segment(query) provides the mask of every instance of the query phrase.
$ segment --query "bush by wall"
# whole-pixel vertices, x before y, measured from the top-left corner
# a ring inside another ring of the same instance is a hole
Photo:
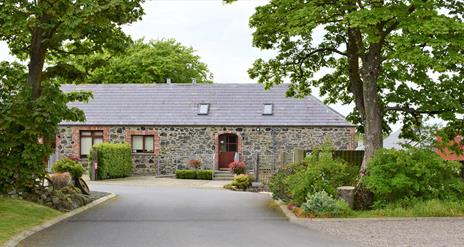
[[[195,179],[208,180],[212,180],[213,174],[213,170],[176,170],[176,178],[179,179]]]
[[[224,188],[234,190],[241,190],[245,191],[246,189],[252,185],[252,179],[249,175],[245,174],[234,175],[234,179],[230,184],[226,184],[224,187]]]
[[[284,166],[278,170],[276,174],[273,175],[268,184],[269,188],[272,193],[274,199],[279,199],[285,202],[289,202],[292,198],[287,181],[288,176],[292,175],[307,168],[309,164],[307,160],[305,160],[298,162],[289,164]]]
[[[52,171],[57,173],[61,173],[68,172],[72,177],[73,178],[79,178],[83,175],[84,169],[81,164],[69,158],[65,157],[55,162],[52,167]]]
[[[307,168],[287,177],[286,182],[293,201],[298,206],[305,202],[308,193],[312,194],[317,192],[324,191],[332,196],[336,196],[336,187],[347,185],[352,185],[356,178],[358,170],[357,167],[347,165],[344,161],[338,160],[332,158],[332,152],[329,150],[321,150],[320,152],[316,152],[307,158],[308,165]]]
[[[446,200],[456,200],[464,198],[464,182],[460,177],[461,164],[453,161],[446,161],[441,158],[432,150],[411,148],[406,150],[401,150],[383,149],[378,151],[370,162],[368,168],[368,175],[363,178],[362,182],[365,187],[374,193],[374,207],[380,207],[404,200],[418,199],[423,200],[437,199]]]
[[[126,177],[131,175],[132,171],[132,160],[131,155],[132,155],[130,146],[129,144],[99,143],[101,144],[94,145],[89,156],[89,165],[95,151],[97,152],[98,164],[98,168],[96,174],[97,179],[104,179]]]

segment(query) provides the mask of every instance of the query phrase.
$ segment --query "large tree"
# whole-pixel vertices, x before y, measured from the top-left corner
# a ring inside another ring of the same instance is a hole
[[[89,93],[62,93],[56,81],[56,76],[60,72],[55,66],[44,66],[51,57],[60,57],[72,54],[85,54],[96,50],[107,49],[122,50],[130,39],[121,31],[121,25],[138,20],[143,13],[141,5],[142,0],[1,0],[0,5],[0,40],[7,42],[12,54],[29,63],[27,68],[17,63],[0,63],[0,192],[17,191],[29,187],[44,175],[45,157],[53,151],[52,145],[58,124],[64,120],[83,120],[83,112],[75,108],[68,108],[66,104],[71,101],[84,100],[89,97]]]
[[[12,54],[29,61],[28,66],[28,82],[32,89],[32,99],[37,99],[40,95],[42,76],[48,72],[43,69],[48,56],[67,56],[71,54],[85,54],[106,47],[110,49],[123,49],[129,38],[121,31],[121,25],[138,20],[144,12],[140,5],[143,0],[34,0],[2,0],[0,4],[0,39],[7,42]],[[52,67],[45,69],[52,71]],[[73,49],[65,49],[71,47]]]
[[[368,160],[372,157],[375,151],[383,146],[383,133],[388,130],[388,124],[403,121],[403,135],[412,135],[416,127],[422,124],[423,116],[433,116],[448,121],[454,125],[463,127],[458,115],[464,113],[464,25],[463,20],[464,2],[454,0],[272,0],[268,4],[258,7],[250,20],[250,26],[255,29],[253,36],[253,45],[263,49],[276,50],[278,54],[273,58],[268,60],[258,59],[249,71],[250,76],[257,79],[267,87],[290,81],[288,96],[302,96],[311,93],[311,87],[318,87],[328,103],[354,104],[355,108],[348,118],[360,126],[360,130],[364,132],[365,154],[360,174],[365,172]],[[321,78],[314,75],[319,72],[324,72]]]
[[[165,82],[167,78],[176,83],[190,83],[194,78],[198,83],[211,82],[212,76],[206,64],[201,61],[193,48],[185,46],[173,39],[165,40],[153,40],[146,43],[142,40],[135,41],[122,51],[105,50],[101,52],[96,52],[91,54],[79,55],[79,54],[58,58],[53,63],[59,68],[65,82],[72,83],[156,83]]]

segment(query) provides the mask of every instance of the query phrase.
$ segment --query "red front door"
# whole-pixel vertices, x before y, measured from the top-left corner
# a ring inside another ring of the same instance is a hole
[[[219,136],[219,169],[223,168],[227,168],[230,163],[234,161],[234,156],[238,149],[238,139],[237,135],[233,134],[224,134]]]

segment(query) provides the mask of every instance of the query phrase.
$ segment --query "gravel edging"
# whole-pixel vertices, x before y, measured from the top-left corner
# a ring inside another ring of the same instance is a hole
[[[312,230],[324,232],[342,239],[350,240],[358,243],[363,246],[420,246],[424,247],[449,246],[463,246],[464,240],[464,236],[461,231],[464,227],[464,217],[396,217],[358,218],[299,218],[285,205],[276,201],[280,209],[290,223],[299,225]]]
[[[116,197],[116,194],[110,193],[110,194],[100,198],[88,204],[66,213],[62,215],[26,230],[16,235],[6,242],[2,247],[12,247],[16,246],[23,240],[32,235],[36,233],[52,226],[60,222],[73,216],[83,212],[100,204]]]

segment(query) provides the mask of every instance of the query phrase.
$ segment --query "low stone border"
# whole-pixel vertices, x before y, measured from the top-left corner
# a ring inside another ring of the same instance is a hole
[[[291,211],[287,207],[287,205],[282,205],[281,201],[275,201],[279,206],[281,210],[289,221],[293,223],[306,226],[300,223],[309,221],[320,222],[328,222],[328,221],[332,222],[355,221],[416,221],[437,220],[437,219],[444,220],[454,220],[459,219],[464,220],[464,217],[383,217],[361,218],[299,218]]]
[[[21,241],[36,233],[52,226],[62,221],[96,206],[106,201],[116,197],[116,194],[112,193],[108,195],[98,199],[88,204],[66,213],[62,215],[26,230],[16,235],[5,243],[2,247],[14,247],[18,245]]]

